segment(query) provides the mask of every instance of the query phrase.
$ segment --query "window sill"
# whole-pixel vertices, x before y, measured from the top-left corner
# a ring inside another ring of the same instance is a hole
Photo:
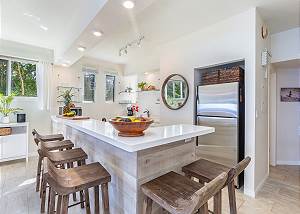
[[[92,104],[96,102],[92,101],[82,101],[82,103],[87,104]]]
[[[16,101],[38,101],[38,97],[27,97],[17,96],[13,99]]]

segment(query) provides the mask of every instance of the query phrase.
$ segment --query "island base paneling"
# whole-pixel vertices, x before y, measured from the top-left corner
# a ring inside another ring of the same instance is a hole
[[[74,142],[77,147],[82,147],[89,157],[88,162],[100,162],[108,171],[111,174],[112,180],[109,186],[110,211],[114,214],[141,214],[144,197],[140,189],[140,185],[168,172],[171,171],[181,172],[181,167],[195,161],[195,140],[188,142],[181,141],[135,152],[128,152],[91,136],[67,125],[66,130],[66,137]],[[154,204],[153,213],[162,213],[162,210]]]

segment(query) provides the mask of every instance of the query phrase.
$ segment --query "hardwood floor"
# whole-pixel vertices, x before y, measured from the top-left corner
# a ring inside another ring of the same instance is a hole
[[[238,214],[295,214],[300,213],[300,166],[277,166],[270,168],[270,175],[269,177],[256,198],[254,199],[243,194],[239,190],[237,193],[237,198]],[[37,157],[30,158],[28,165],[23,161],[16,161],[3,164],[0,164],[0,214],[35,214],[40,213],[40,203],[39,194],[35,192],[35,177],[37,162]],[[227,214],[229,213],[229,209],[226,190],[224,189],[222,201],[223,201],[223,208],[222,213]],[[70,214],[85,213],[85,210],[80,209],[80,206],[74,206],[69,211]]]

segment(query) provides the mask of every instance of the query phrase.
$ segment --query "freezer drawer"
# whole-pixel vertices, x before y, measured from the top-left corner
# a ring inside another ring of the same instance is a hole
[[[239,83],[235,82],[234,83],[216,84],[214,85],[198,86],[197,91],[197,116],[209,116],[232,117],[238,117],[239,90]]]
[[[215,128],[215,132],[209,135],[205,135],[198,138],[198,145],[196,153],[198,158],[202,158],[216,162],[231,167],[238,163],[238,122],[237,118],[231,118],[209,117],[198,117],[197,125],[216,127]]]

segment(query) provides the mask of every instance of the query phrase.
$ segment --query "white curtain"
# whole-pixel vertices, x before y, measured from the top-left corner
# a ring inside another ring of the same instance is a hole
[[[39,107],[41,110],[45,110],[50,111],[51,105],[52,89],[51,89],[53,73],[53,64],[49,62],[46,62],[40,61],[37,66],[37,73],[38,91],[37,89],[39,102]]]

